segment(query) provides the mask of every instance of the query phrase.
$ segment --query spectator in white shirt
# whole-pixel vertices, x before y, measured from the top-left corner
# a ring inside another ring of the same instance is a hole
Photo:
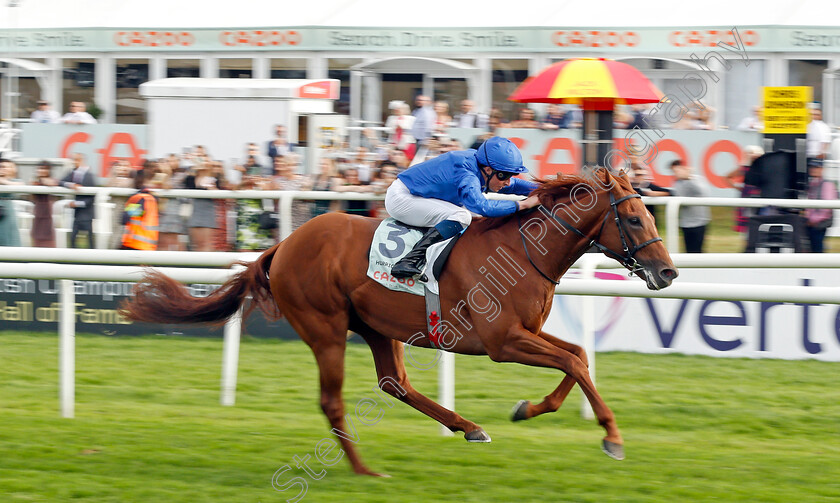
[[[388,135],[388,143],[400,150],[408,152],[410,150],[409,156],[413,155],[416,144],[414,137],[410,133],[413,127],[416,118],[410,114],[410,107],[404,101],[394,100],[389,103],[389,108],[392,113],[386,120],[385,125]]]
[[[39,100],[37,103],[37,107],[35,111],[33,111],[30,117],[31,122],[36,123],[55,123],[59,122],[60,118],[59,114],[55,111],[51,109],[48,102],[44,100]]]
[[[760,106],[753,106],[751,115],[743,119],[738,125],[737,129],[743,131],[763,131],[763,122],[761,118],[762,111]]]
[[[437,119],[437,115],[431,105],[431,100],[428,96],[422,95],[418,95],[415,102],[417,107],[412,114],[415,118],[414,124],[411,132],[413,136],[419,144],[423,144],[431,138],[435,125]]]
[[[811,122],[807,125],[806,142],[806,156],[810,159],[825,159],[827,153],[829,149],[832,139],[830,127],[826,123],[822,121],[822,110],[814,107],[811,111]]]
[[[96,124],[97,120],[93,116],[86,112],[86,107],[83,102],[75,101],[70,103],[69,110],[61,119],[61,122],[68,124]]]

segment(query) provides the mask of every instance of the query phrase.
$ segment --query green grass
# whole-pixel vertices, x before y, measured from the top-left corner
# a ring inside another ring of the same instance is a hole
[[[470,501],[562,501],[566,502],[713,501],[810,502],[840,499],[840,392],[837,363],[712,358],[677,355],[598,354],[598,387],[616,415],[626,442],[627,459],[618,463],[600,452],[601,427],[579,417],[581,394],[576,388],[559,412],[516,424],[508,421],[509,410],[520,399],[538,400],[560,383],[558,371],[498,364],[481,357],[456,356],[456,410],[481,425],[493,438],[492,444],[469,444],[460,437],[442,438],[437,423],[398,402],[373,427],[356,423],[362,457],[372,469],[388,473],[394,478],[378,479],[354,476],[345,460],[327,469],[326,477],[310,483],[304,501]],[[222,340],[150,337],[124,338],[77,335],[76,419],[58,417],[56,336],[4,332],[0,339],[0,501],[193,502],[283,502],[296,491],[276,492],[270,484],[275,471],[312,451],[329,432],[318,405],[317,372],[310,350],[300,342],[246,339],[242,344],[236,407],[218,405]],[[376,381],[368,349],[353,343],[348,347],[345,399],[350,412],[360,399],[371,396]],[[414,385],[434,398],[437,370],[408,369]],[[279,481],[291,479],[289,471]]]

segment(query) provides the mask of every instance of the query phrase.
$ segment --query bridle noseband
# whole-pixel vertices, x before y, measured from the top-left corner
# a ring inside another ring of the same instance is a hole
[[[615,259],[630,271],[631,275],[644,269],[635,258],[635,254],[641,249],[655,242],[662,241],[662,237],[656,237],[639,244],[635,244],[625,230],[618,213],[617,206],[624,201],[635,198],[641,198],[640,194],[634,193],[615,199],[613,193],[609,191],[610,205],[622,244],[623,255],[603,245],[599,241],[610,213],[609,210],[605,215],[598,233],[593,240],[571,224],[540,205],[540,211],[550,216],[556,222],[580,237],[589,240],[589,246],[594,247],[603,253]],[[519,216],[519,229],[527,257],[532,266],[546,279],[556,285],[560,284],[540,270],[530,257],[521,223],[521,216]]]

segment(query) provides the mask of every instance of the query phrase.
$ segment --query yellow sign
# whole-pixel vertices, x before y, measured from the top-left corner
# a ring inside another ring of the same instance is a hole
[[[812,100],[813,88],[809,86],[794,86],[790,87],[763,87],[764,110],[763,117],[765,134],[805,134],[810,120],[808,105]]]

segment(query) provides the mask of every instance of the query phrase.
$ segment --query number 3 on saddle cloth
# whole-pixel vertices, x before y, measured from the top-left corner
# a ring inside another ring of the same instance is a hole
[[[438,279],[445,263],[460,234],[449,239],[429,246],[426,256],[426,268],[419,277],[401,279],[393,278],[390,274],[392,266],[411,250],[427,229],[409,226],[390,217],[381,222],[374,234],[370,249],[367,276],[386,288],[396,291],[405,292],[425,297],[427,326],[429,338],[433,347],[439,348],[440,303]]]

